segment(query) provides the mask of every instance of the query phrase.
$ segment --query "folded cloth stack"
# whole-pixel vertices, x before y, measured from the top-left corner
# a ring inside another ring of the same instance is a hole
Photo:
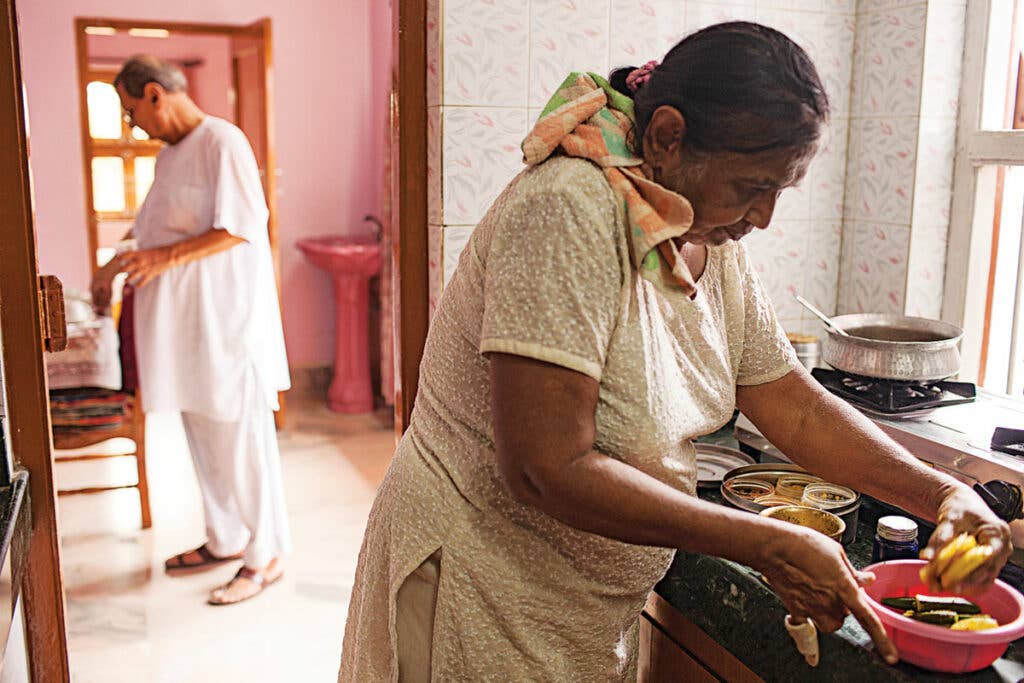
[[[119,429],[128,415],[128,409],[133,398],[129,393],[100,388],[76,388],[50,391],[51,419],[54,433],[66,434]]]

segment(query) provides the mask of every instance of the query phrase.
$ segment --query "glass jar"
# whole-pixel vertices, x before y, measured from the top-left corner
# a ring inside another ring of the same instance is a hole
[[[872,554],[872,562],[903,559],[917,559],[919,554],[918,527],[914,521],[902,516],[886,516],[878,519]]]

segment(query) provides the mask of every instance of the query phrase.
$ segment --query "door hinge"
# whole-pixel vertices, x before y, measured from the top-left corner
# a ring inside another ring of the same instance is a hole
[[[50,352],[63,351],[67,346],[67,332],[65,311],[62,282],[56,276],[48,275],[39,275],[40,323],[45,350]]]

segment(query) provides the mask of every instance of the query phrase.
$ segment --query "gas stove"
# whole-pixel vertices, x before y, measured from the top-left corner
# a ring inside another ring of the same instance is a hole
[[[814,368],[811,373],[819,382],[833,393],[845,399],[863,412],[874,417],[899,417],[919,419],[930,414],[935,408],[972,402],[976,396],[976,386],[972,383],[948,381],[940,381],[927,383],[869,378],[823,368]]]

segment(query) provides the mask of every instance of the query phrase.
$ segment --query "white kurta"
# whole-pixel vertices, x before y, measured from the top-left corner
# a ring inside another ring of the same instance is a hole
[[[277,409],[277,392],[290,387],[278,298],[267,230],[268,212],[255,159],[245,134],[226,120],[208,116],[178,144],[166,146],[158,155],[154,183],[136,219],[134,233],[139,249],[163,246],[197,236],[213,228],[223,229],[247,242],[224,251],[168,270],[136,292],[136,342],[139,374],[145,411],[196,412],[214,420],[238,420],[242,417],[238,396],[248,370],[254,369],[259,391],[270,408]]]

